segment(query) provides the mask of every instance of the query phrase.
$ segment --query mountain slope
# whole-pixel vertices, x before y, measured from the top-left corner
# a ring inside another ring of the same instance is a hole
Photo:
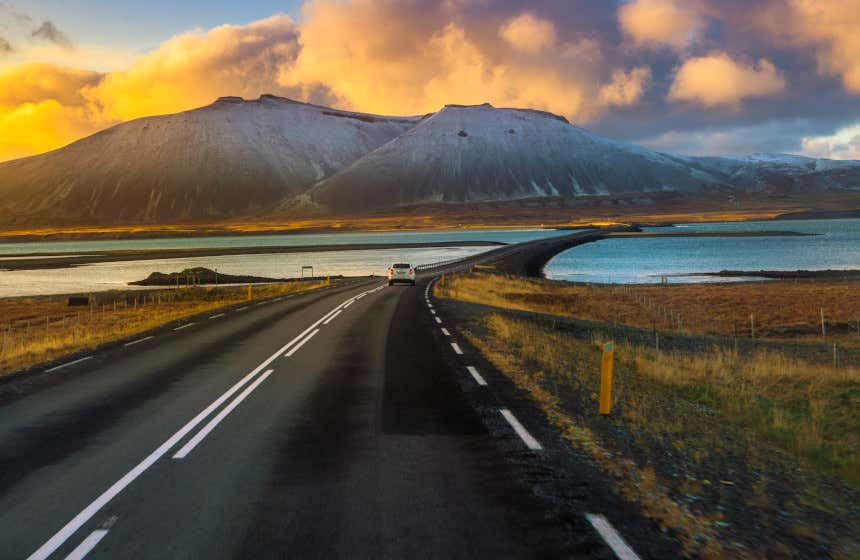
[[[486,104],[479,106],[447,106],[406,133],[365,156],[345,169],[317,184],[311,191],[311,198],[322,205],[340,210],[365,210],[426,202],[454,202],[524,198],[528,197],[596,195],[663,190],[694,192],[727,186],[721,174],[714,174],[683,159],[655,152],[633,145],[602,138],[570,124],[563,118],[537,111],[513,109],[498,109]]]
[[[414,126],[421,118],[393,118],[340,111],[265,95],[254,101],[223,97],[210,106],[178,114],[147,118],[124,123],[50,153],[0,164],[0,224],[116,223],[151,223],[217,219],[245,215],[267,208],[284,198],[298,193]]]

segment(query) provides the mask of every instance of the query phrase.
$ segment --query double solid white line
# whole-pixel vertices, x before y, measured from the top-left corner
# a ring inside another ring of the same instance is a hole
[[[29,556],[27,560],[45,560],[59,548],[108,503],[176,445],[224,403],[276,359],[299,342],[328,318],[355,300],[351,298],[340,304],[270,356],[225,392],[171,436],[82,510],[39,548]],[[267,372],[239,398],[244,398],[272,373]],[[192,441],[203,439],[217,424],[214,419],[206,426],[213,426],[204,434],[205,427]],[[51,371],[91,358],[87,357],[52,369]],[[238,399],[232,402],[230,411],[242,401]],[[192,446],[186,451],[191,452]]]

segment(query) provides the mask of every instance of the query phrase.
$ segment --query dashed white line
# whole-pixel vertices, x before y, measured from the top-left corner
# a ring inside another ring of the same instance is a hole
[[[331,315],[343,307],[343,302],[306,329],[305,331],[283,346],[234,385],[175,433],[142,461],[106,490],[64,526],[30,556],[27,560],[45,560],[60,547],[99,511],[179,442],[183,438],[215,410],[268,365]],[[89,356],[73,363],[93,358]],[[70,363],[58,367],[67,367]]]
[[[123,346],[127,347],[139,344],[140,343],[150,340],[154,338],[154,336],[147,336],[147,337],[130,342],[124,344]]]
[[[449,331],[445,328],[441,328],[442,333],[446,336],[450,336],[451,335]]]
[[[103,529],[99,529],[94,531],[83,540],[70,554],[65,557],[65,560],[83,560],[89,552],[93,550],[104,537],[108,534],[108,530]]]
[[[327,325],[339,315],[343,312],[342,308],[335,313],[323,322],[323,325]]]
[[[243,307],[236,309],[237,312],[246,310],[247,309],[248,309],[247,305],[246,307]]]
[[[457,343],[451,343],[451,346],[456,354],[461,355],[463,355],[463,351],[462,350]]]
[[[92,356],[87,356],[74,361],[59,365],[46,370],[45,369],[45,373],[50,373],[58,370],[64,368],[89,360],[93,358]]]
[[[433,305],[428,302],[428,308],[432,309],[433,307]]]
[[[291,357],[293,355],[304,345],[320,331],[320,329],[316,329],[299,342],[289,351],[283,356],[287,357]]]
[[[587,513],[586,518],[616,555],[621,560],[640,560],[640,558],[624,540],[621,536],[603,515]]]
[[[214,417],[190,440],[176,453],[173,456],[174,459],[183,459],[222,421],[247,397],[263,382],[273,373],[273,369],[268,369],[260,376],[237,397],[218,414]]]
[[[467,370],[472,376],[477,383],[482,386],[486,386],[488,384],[485,380],[480,374],[475,367],[471,366],[467,366]]]
[[[213,316],[210,316],[209,319],[216,319],[225,316],[225,313],[220,313]]]
[[[196,323],[193,322],[174,328],[173,331],[177,331],[182,330],[186,328],[190,327],[196,324]]]
[[[500,412],[528,448],[534,450],[541,450],[542,448],[541,444],[527,431],[513,414],[507,409],[500,409]]]
[[[436,315],[436,311],[432,309],[430,310],[431,314]]]
[[[438,324],[442,324],[442,319],[437,316],[436,315],[435,319]]]

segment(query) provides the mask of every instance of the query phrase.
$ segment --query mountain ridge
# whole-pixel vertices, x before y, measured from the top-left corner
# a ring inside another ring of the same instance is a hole
[[[162,223],[286,214],[367,213],[425,204],[454,204],[550,197],[574,198],[657,192],[726,197],[738,192],[811,193],[837,189],[860,189],[860,161],[823,159],[783,154],[752,154],[748,156],[687,156],[662,153],[638,145],[599,136],[568,122],[564,117],[535,109],[449,104],[433,114],[399,117],[347,111],[266,94],[253,101],[227,96],[199,109],[125,122],[48,153],[0,164],[0,225]]]

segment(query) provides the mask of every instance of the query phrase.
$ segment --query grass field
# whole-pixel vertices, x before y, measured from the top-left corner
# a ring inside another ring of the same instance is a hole
[[[246,301],[269,298],[318,288],[328,285],[328,281],[254,285],[249,293],[248,287],[199,287],[153,291],[107,292],[92,295],[89,307],[68,307],[66,297],[0,298],[0,376],[68,354],[93,348],[110,341],[132,336],[164,324],[197,314]]]
[[[439,293],[464,301],[632,326],[697,334],[711,334],[731,337],[788,340],[828,341],[860,347],[860,281],[819,280],[746,282],[703,284],[639,285],[632,286],[574,284],[545,280],[501,276],[489,273],[476,273],[469,275],[460,275],[439,285]],[[824,315],[825,335],[821,331],[822,310]]]
[[[609,418],[598,415],[599,371],[605,329],[582,327],[559,328],[549,321],[504,313],[504,308],[575,317],[605,324],[622,323],[651,328],[654,318],[641,296],[690,316],[685,331],[731,333],[730,328],[704,318],[734,313],[731,299],[744,315],[751,306],[762,317],[764,334],[779,340],[801,340],[815,336],[813,327],[794,320],[796,309],[832,302],[836,320],[853,318],[858,283],[830,282],[799,284],[789,282],[741,285],[637,286],[629,290],[604,286],[567,285],[485,273],[449,276],[434,289],[438,297],[498,307],[499,313],[472,312],[464,335],[497,367],[541,407],[571,445],[587,455],[614,479],[617,489],[665,529],[675,533],[689,556],[709,558],[804,557],[804,545],[828,546],[834,557],[853,558],[860,554],[860,539],[845,528],[860,522],[853,504],[860,488],[860,368],[811,363],[769,343],[739,351],[729,344],[662,350],[616,339],[612,414]],[[727,548],[727,535],[742,540],[761,553]],[[753,537],[733,525],[746,517],[756,526]],[[847,329],[838,335],[845,340],[857,334]],[[663,321],[657,328],[672,328],[671,321]]]

